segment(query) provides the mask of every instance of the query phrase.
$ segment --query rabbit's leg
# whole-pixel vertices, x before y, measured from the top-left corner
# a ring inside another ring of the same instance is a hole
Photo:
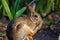
[[[41,21],[39,25],[33,30],[33,32],[32,36],[35,35],[38,30],[42,28],[41,27],[43,23],[43,21]]]
[[[33,40],[32,36],[27,36],[27,40]]]
[[[26,39],[27,40],[29,40],[28,35]]]
[[[31,29],[32,33],[30,31],[27,35],[27,40],[33,40],[32,36],[33,32]]]
[[[23,25],[25,26],[24,30],[25,28],[27,35],[27,40],[33,40],[32,36],[30,35],[33,34],[33,30],[29,27],[27,25]]]
[[[42,28],[41,27],[43,23],[43,21],[41,21],[39,25],[33,30],[30,30],[29,34],[28,35],[32,37],[34,35],[35,35],[38,30]]]
[[[33,40],[32,36],[28,36],[29,40]]]
[[[33,32],[31,29],[30,31],[27,35],[27,40],[33,40],[32,36]],[[31,33],[31,31],[32,31],[32,32]]]

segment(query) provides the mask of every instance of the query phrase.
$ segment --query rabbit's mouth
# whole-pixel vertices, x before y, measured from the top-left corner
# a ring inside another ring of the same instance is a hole
[[[39,23],[37,20],[35,24],[37,25],[35,26],[39,25]]]
[[[35,23],[36,25],[38,22],[39,21],[33,18],[31,18],[31,21]]]
[[[39,22],[38,20],[32,20],[32,21],[36,26],[40,23]]]
[[[38,26],[39,25],[39,21],[34,21],[35,26]]]
[[[35,28],[33,30],[40,24],[38,21],[35,21]]]

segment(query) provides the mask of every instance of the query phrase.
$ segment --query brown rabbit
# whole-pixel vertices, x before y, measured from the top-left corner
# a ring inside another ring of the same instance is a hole
[[[42,19],[38,13],[34,11],[35,7],[35,3],[33,7],[32,7],[27,4],[26,3],[27,10],[28,8],[31,13],[29,17],[19,17],[13,20],[8,24],[7,31],[7,36],[9,39],[10,40],[33,40],[32,36],[41,28],[43,22]]]

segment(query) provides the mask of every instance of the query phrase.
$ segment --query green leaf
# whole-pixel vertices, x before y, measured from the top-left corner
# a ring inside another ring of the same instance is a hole
[[[42,16],[46,16],[48,12],[50,11],[53,1],[54,0],[36,0],[36,5],[37,3],[36,7],[37,5],[36,10],[37,12],[42,14]],[[46,15],[44,15],[45,13]]]
[[[23,7],[23,8],[17,11],[15,17],[15,18],[20,16],[26,9],[26,7]]]
[[[8,5],[6,1],[7,0],[1,0],[2,3],[8,16],[10,20],[14,18],[13,17],[10,10]]]
[[[15,14],[18,9],[20,2],[20,0],[16,0],[13,8],[13,16],[15,16]]]
[[[1,4],[0,7],[0,11],[2,7],[2,6]]]

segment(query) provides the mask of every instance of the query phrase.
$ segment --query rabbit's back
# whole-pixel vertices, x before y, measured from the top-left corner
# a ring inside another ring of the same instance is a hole
[[[16,18],[14,21],[14,24],[15,26],[19,24],[24,25],[24,24],[31,28],[32,29],[33,29],[35,25],[29,17],[19,17],[20,18]]]
[[[34,24],[29,17],[18,17],[20,18],[16,18],[14,22],[13,27],[14,31],[13,29],[13,34],[16,34],[12,36],[15,36],[15,40],[21,40],[26,38],[24,37],[28,36],[26,35],[30,33],[29,29],[33,30],[34,26]],[[17,29],[14,29],[15,28]],[[20,35],[20,36],[19,37],[19,35]]]
[[[26,28],[29,27],[27,28],[33,29],[34,28],[34,24],[29,17],[19,17],[15,19],[10,22],[8,26],[7,31],[8,35],[12,35],[10,38],[13,38],[14,36],[14,40],[20,40],[25,39],[25,38],[29,31],[27,30],[30,30]],[[9,27],[9,25],[10,25],[10,26]],[[9,32],[9,33],[8,34],[8,32]],[[10,36],[8,36],[8,37],[9,37]]]

